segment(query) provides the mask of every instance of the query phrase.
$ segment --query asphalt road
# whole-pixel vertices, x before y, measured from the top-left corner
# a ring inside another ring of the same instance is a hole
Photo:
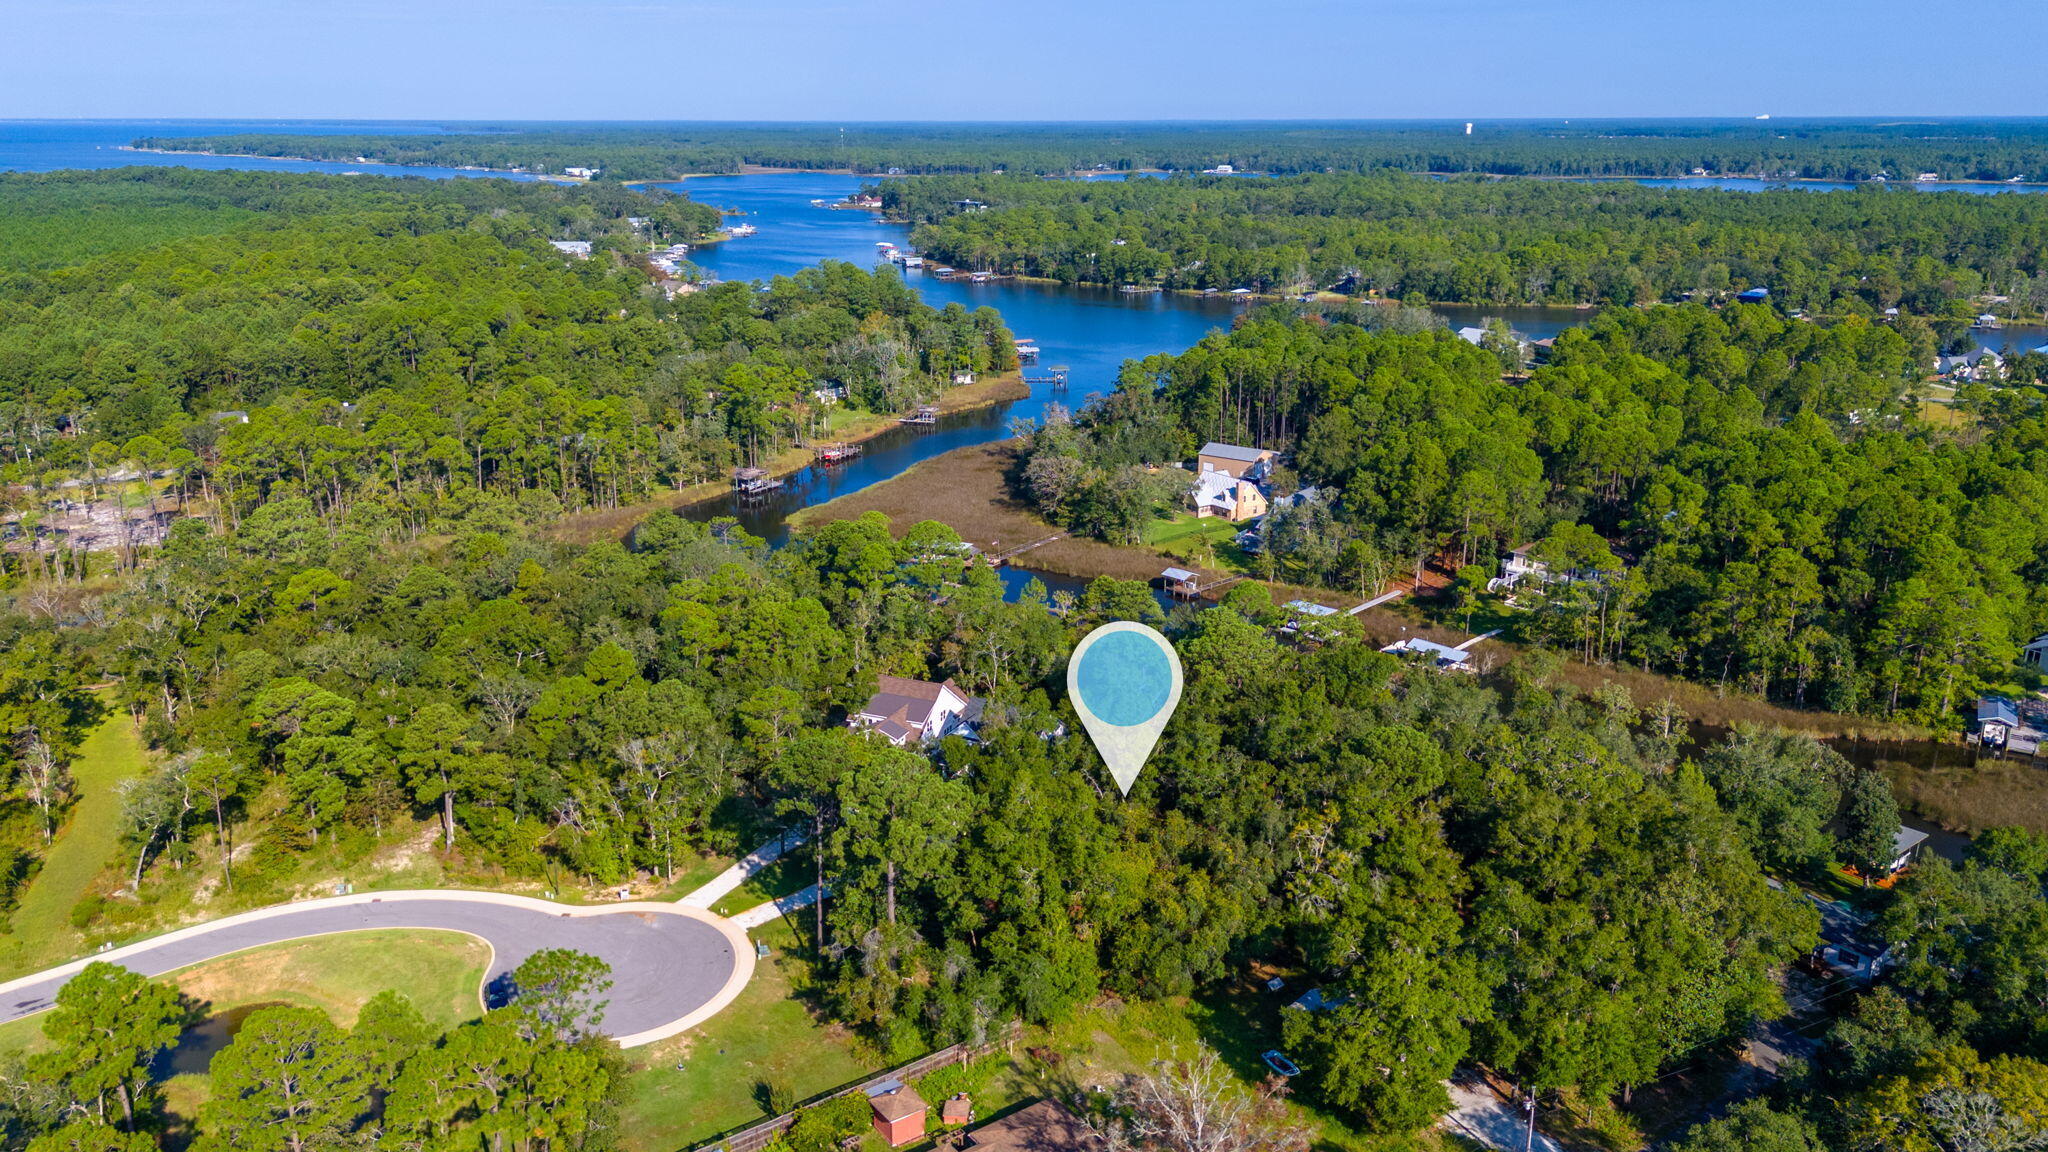
[[[483,939],[494,952],[486,978],[486,999],[494,1003],[508,973],[535,951],[563,947],[595,955],[610,964],[613,982],[602,1024],[606,1033],[622,1038],[668,1026],[713,1002],[739,969],[734,937],[703,916],[650,907],[595,912],[488,894],[448,892],[373,895],[318,901],[224,919],[96,956],[153,977],[235,952],[306,937],[369,929],[427,929],[460,931]],[[54,995],[82,964],[73,964],[0,986],[0,1021],[17,1019],[50,1008]]]

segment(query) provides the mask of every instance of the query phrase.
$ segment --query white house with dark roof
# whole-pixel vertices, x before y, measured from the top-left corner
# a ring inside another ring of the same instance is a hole
[[[878,690],[863,707],[849,716],[848,727],[877,734],[898,747],[925,742],[956,734],[975,741],[986,701],[968,695],[951,680],[937,683],[885,675],[878,678]]]
[[[1269,472],[1278,455],[1274,451],[1210,441],[1203,446],[1198,455],[1198,473],[1218,473],[1237,479],[1262,480]]]

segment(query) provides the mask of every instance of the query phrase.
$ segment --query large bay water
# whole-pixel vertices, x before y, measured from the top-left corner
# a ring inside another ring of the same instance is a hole
[[[414,121],[178,120],[0,120],[0,170],[45,171],[146,165],[217,169],[369,174],[437,178],[506,175],[471,169],[142,152],[129,150],[126,146],[136,138],[261,133],[283,133],[317,135],[394,134],[416,135],[448,131],[449,125]]]
[[[1026,399],[941,419],[936,427],[895,430],[868,443],[864,454],[849,464],[805,469],[767,499],[716,501],[693,510],[694,516],[736,515],[750,530],[778,543],[786,537],[787,514],[898,475],[920,461],[959,447],[1003,439],[1013,418],[1039,418],[1051,402],[1073,406],[1112,386],[1125,360],[1184,349],[1212,331],[1225,330],[1244,306],[1230,298],[1165,294],[1125,295],[1112,290],[1009,281],[975,284],[909,271],[905,278],[930,304],[996,307],[1014,332],[1040,346],[1039,371],[1065,365],[1070,374],[1063,390],[1038,383]],[[744,212],[759,234],[701,248],[692,258],[705,269],[726,280],[768,279],[831,259],[869,267],[880,263],[878,242],[908,245],[908,228],[884,223],[870,212],[830,208],[867,182],[856,176],[814,173],[769,173],[693,179],[666,185],[701,201]],[[448,178],[492,175],[476,170],[132,152],[120,147],[136,137],[236,133],[430,133],[464,127],[428,122],[244,120],[0,121],[0,169],[39,171],[144,164]],[[1552,336],[1590,314],[1574,309],[1440,307],[1438,311],[1455,327],[1499,315],[1532,339]],[[2025,348],[2048,342],[2048,327],[2011,326],[1982,337],[1990,348]],[[1649,185],[1757,190],[1783,185],[1733,178],[1642,180]],[[1923,184],[1921,190],[2042,192],[2047,186]],[[1804,183],[1790,186],[1822,191],[1830,185]]]

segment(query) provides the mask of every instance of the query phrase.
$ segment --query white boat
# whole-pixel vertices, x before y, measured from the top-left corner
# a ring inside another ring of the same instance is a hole
[[[876,247],[881,250],[891,250],[896,247],[892,242],[884,241],[878,241]]]
[[[751,224],[742,223],[733,225],[728,228],[728,234],[733,237],[739,237],[752,236],[758,234],[758,228]]]

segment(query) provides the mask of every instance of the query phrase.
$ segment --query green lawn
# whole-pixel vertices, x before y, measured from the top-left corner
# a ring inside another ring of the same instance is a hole
[[[363,1003],[389,988],[404,992],[434,1026],[445,1028],[481,1015],[480,983],[491,952],[482,941],[462,933],[438,931],[377,930],[337,934],[258,948],[198,964],[164,978],[199,1003],[201,1012],[210,1015],[254,1005],[288,1003],[321,1009],[342,1026],[351,1026]],[[42,1044],[40,1015],[0,1024],[0,1053],[31,1051]]]
[[[196,965],[166,977],[200,1005],[199,1010],[208,1016],[272,1004],[293,1004],[321,1009],[342,1026],[351,1026],[362,1005],[379,993],[394,988],[405,992],[435,1027],[446,1028],[481,1014],[480,984],[490,953],[485,943],[455,932],[382,930],[339,934],[259,948]],[[203,1073],[173,1075],[162,1084],[175,1143],[190,1139],[209,1093],[209,1081]],[[0,1054],[30,1053],[44,1045],[41,1015],[0,1024]]]
[[[753,876],[713,905],[711,910],[719,915],[728,917],[801,890],[815,882],[815,867],[806,850],[799,849],[780,859]]]
[[[858,1051],[846,1031],[816,1018],[797,996],[809,978],[809,965],[793,952],[797,939],[788,924],[777,922],[752,934],[769,944],[775,955],[758,963],[752,980],[735,1002],[705,1024],[681,1036],[629,1052],[634,1067],[627,1080],[622,1129],[628,1152],[669,1152],[766,1116],[756,1097],[756,1085],[768,1079],[786,1084],[796,1100],[854,1081],[884,1062]]]
[[[1194,545],[1199,537],[1207,536],[1218,546],[1234,538],[1241,526],[1220,517],[1197,517],[1193,512],[1185,512],[1168,519],[1156,519],[1147,524],[1142,542],[1156,548],[1188,548]]]
[[[0,977],[18,976],[68,959],[87,950],[86,938],[70,924],[70,913],[103,869],[112,864],[119,851],[121,800],[117,790],[121,782],[142,774],[148,761],[139,736],[126,713],[117,711],[85,740],[71,767],[78,800],[10,920],[11,933],[0,947]]]

